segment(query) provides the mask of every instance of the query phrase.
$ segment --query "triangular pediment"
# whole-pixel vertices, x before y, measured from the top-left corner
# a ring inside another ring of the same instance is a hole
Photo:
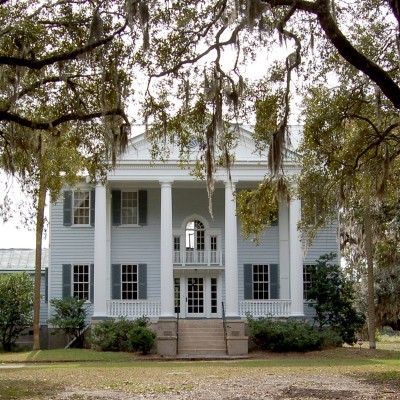
[[[234,157],[235,163],[265,163],[267,158],[268,149],[260,153],[256,148],[255,144],[252,138],[253,127],[249,125],[240,125],[238,132],[238,136],[237,145],[234,151]],[[118,159],[122,163],[138,163],[155,161],[156,162],[161,160],[152,158],[151,152],[152,148],[150,143],[146,138],[145,132],[142,132],[131,139],[127,151]],[[175,163],[179,164],[180,160],[180,155],[178,149],[171,145],[168,148],[169,152],[168,156],[161,161],[168,161],[168,163]],[[297,156],[293,148],[287,148],[285,152],[285,161],[290,162],[296,162]],[[193,142],[191,145],[191,157],[194,161],[202,155],[197,144]],[[300,134],[300,127],[290,127],[296,136],[295,141],[298,142],[297,136]]]

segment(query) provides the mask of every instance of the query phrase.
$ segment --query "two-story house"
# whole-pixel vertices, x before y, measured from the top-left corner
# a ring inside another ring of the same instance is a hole
[[[145,135],[132,138],[128,151],[119,159],[116,169],[109,173],[106,185],[99,184],[95,187],[83,183],[79,188],[65,189],[59,201],[51,206],[50,219],[50,246],[49,297],[76,296],[87,299],[91,303],[90,318],[92,322],[108,318],[149,316],[157,328],[157,352],[166,355],[220,352],[231,354],[247,354],[247,341],[245,328],[246,316],[305,317],[303,293],[303,265],[312,264],[321,255],[332,251],[338,253],[337,231],[334,227],[321,232],[305,257],[303,253],[301,235],[296,227],[301,217],[301,200],[280,203],[277,223],[268,228],[258,247],[250,240],[243,240],[236,212],[235,194],[237,190],[255,187],[267,173],[266,155],[256,154],[249,127],[241,127],[230,181],[223,169],[217,173],[213,203],[213,218],[209,213],[207,192],[204,182],[193,178],[188,168],[182,168],[177,151],[172,148],[170,158],[164,162],[152,161]],[[288,149],[284,163],[285,174],[295,176],[301,173],[296,153]],[[223,316],[227,332],[216,346],[209,341],[219,342],[218,328],[223,331]],[[198,149],[193,145],[193,159],[198,155]]]

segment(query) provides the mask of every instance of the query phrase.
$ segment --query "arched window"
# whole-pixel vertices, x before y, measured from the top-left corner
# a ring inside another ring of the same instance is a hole
[[[192,220],[187,223],[185,235],[186,239],[186,250],[205,250],[205,231],[204,226],[202,222],[198,220]]]
[[[202,222],[198,220],[192,220],[187,223],[185,232],[186,246],[186,262],[191,263],[204,263],[205,259],[205,230],[204,226]]]

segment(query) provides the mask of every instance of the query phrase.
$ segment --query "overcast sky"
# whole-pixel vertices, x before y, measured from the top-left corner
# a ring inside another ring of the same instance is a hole
[[[29,231],[26,229],[17,229],[14,223],[10,222],[5,223],[7,224],[1,224],[0,237],[0,248],[35,248],[35,231]]]

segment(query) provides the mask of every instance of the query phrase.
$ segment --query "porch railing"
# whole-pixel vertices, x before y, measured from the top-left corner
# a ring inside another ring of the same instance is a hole
[[[153,317],[159,317],[161,310],[161,305],[160,301],[142,300],[108,300],[107,303],[107,316],[115,318],[121,317],[132,318],[137,318],[142,316]]]
[[[291,300],[245,300],[239,302],[239,314],[241,317],[245,317],[249,314],[253,317],[264,317],[268,316],[275,317],[289,317],[291,314]]]
[[[222,266],[222,256],[223,252],[215,250],[188,250],[182,251],[178,250],[173,252],[173,261],[174,265],[208,265],[206,266],[217,265]]]
[[[159,317],[161,310],[161,305],[160,301],[144,300],[107,300],[107,316],[115,318],[121,317],[123,316],[127,318],[137,318],[142,316],[153,317]],[[291,300],[245,300],[243,301],[239,301],[239,314],[241,317],[245,317],[249,314],[254,317],[262,317],[266,316],[281,317],[289,317],[291,314]]]

